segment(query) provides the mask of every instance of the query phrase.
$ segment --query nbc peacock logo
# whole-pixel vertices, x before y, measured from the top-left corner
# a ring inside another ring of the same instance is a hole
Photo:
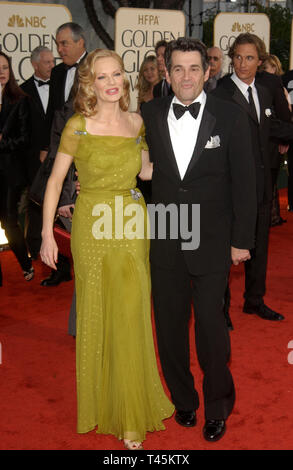
[[[8,26],[11,27],[24,27],[24,23],[23,18],[18,15],[13,15],[9,18],[8,22]]]
[[[40,17],[38,16],[22,17],[16,13],[9,18],[8,23],[8,27],[29,28],[31,27],[36,28],[46,28],[45,19],[46,21],[46,16]]]
[[[238,22],[236,22],[232,25],[231,30],[234,33],[243,33],[248,32],[252,33],[255,32],[255,24],[253,23],[249,23],[241,24]]]

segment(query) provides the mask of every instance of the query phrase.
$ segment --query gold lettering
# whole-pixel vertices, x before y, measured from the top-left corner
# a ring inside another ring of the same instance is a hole
[[[33,26],[33,17],[27,18],[29,17],[25,17],[25,26],[27,27],[28,25]]]
[[[159,20],[158,16],[150,15],[138,15],[138,24],[149,25],[159,25]]]

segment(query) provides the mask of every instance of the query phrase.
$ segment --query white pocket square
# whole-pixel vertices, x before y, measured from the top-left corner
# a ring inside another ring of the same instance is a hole
[[[211,136],[207,143],[205,147],[207,149],[211,149],[215,148],[220,147],[220,138],[217,134],[216,136]]]

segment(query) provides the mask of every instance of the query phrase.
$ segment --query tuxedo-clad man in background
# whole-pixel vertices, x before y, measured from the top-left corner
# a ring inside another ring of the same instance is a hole
[[[224,297],[231,261],[236,265],[250,257],[249,251],[254,245],[256,210],[255,170],[247,116],[234,104],[226,103],[203,91],[204,84],[210,75],[206,47],[196,39],[180,38],[169,43],[165,53],[167,78],[176,96],[152,100],[142,106],[142,114],[146,128],[146,136],[154,166],[152,182],[152,203],[178,209],[180,226],[200,228],[200,246],[184,246],[184,237],[180,230],[178,237],[174,237],[172,220],[166,230],[166,238],[155,237],[151,242],[151,263],[152,289],[159,353],[163,371],[176,411],[175,418],[178,424],[187,427],[196,425],[196,410],[199,405],[199,398],[190,369],[189,326],[192,299],[194,305],[196,346],[199,361],[204,373],[203,389],[206,421],[203,431],[206,441],[217,441],[223,436],[226,428],[225,423],[233,408],[235,397],[234,383],[228,366],[230,354],[230,341],[223,311]],[[200,205],[200,222],[193,214],[195,204]],[[189,210],[181,214],[182,206]]]
[[[164,39],[156,43],[155,47],[155,51],[157,59],[157,64],[159,73],[162,78],[159,83],[154,86],[153,93],[154,98],[159,98],[165,96],[173,95],[173,92],[171,86],[166,79],[165,75],[166,73],[164,54],[168,43]]]
[[[49,101],[47,115],[47,133],[46,140],[47,146],[49,146],[51,129],[53,120],[55,113],[61,110],[66,103],[70,100],[76,72],[78,66],[87,55],[86,48],[86,41],[83,29],[77,23],[65,23],[58,28],[56,32],[56,37],[57,49],[63,63],[58,64],[52,71],[50,83]],[[60,283],[71,279],[70,268],[70,262],[68,258],[61,254],[59,254],[57,266],[57,271],[52,270],[51,275],[42,281],[40,285],[47,286],[54,286]],[[66,218],[71,218],[74,205],[72,198],[72,189],[68,191],[63,191],[59,203],[58,214]]]
[[[283,320],[284,316],[265,305],[264,298],[266,287],[266,278],[270,219],[271,209],[272,191],[269,149],[269,142],[270,136],[286,140],[293,137],[293,129],[290,123],[283,123],[273,119],[273,95],[266,86],[262,86],[256,76],[258,68],[266,56],[265,44],[257,36],[249,33],[243,33],[238,36],[229,50],[229,54],[234,70],[234,74],[223,77],[218,84],[216,89],[212,92],[215,96],[235,104],[248,115],[250,129],[249,132],[253,145],[252,149],[256,172],[256,185],[258,206],[257,211],[257,220],[255,238],[255,246],[250,260],[245,262],[245,287],[243,312],[249,314],[256,314],[264,319],[278,321]]]
[[[219,47],[215,46],[210,48],[209,48],[207,52],[208,53],[208,57],[210,69],[210,73],[209,78],[205,84],[203,89],[207,92],[209,92],[215,89],[217,85],[217,81],[221,78],[222,74],[223,59],[224,59],[223,53]]]
[[[49,95],[49,88],[51,72],[55,64],[54,57],[50,49],[44,46],[39,46],[32,51],[31,57],[31,61],[34,71],[33,75],[20,86],[30,99],[28,101],[30,110],[31,124],[31,135],[29,148],[27,154],[27,173],[29,186],[31,185],[42,162],[46,153],[46,149],[44,146],[44,140],[47,132],[46,125],[46,117]],[[28,201],[26,228],[26,240],[29,251],[32,258],[36,259],[39,253],[41,242],[42,213],[40,206],[31,201]]]

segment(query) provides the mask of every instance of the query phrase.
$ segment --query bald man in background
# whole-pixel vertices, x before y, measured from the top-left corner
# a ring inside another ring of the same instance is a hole
[[[210,74],[209,78],[205,84],[204,89],[207,93],[213,90],[217,87],[217,81],[221,78],[222,74],[222,69],[224,56],[223,53],[219,47],[215,46],[208,49],[208,58],[210,69]]]

